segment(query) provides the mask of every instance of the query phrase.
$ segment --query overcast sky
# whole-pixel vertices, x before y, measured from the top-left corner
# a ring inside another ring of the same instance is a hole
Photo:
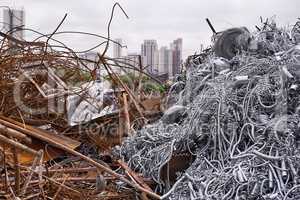
[[[209,45],[210,43],[211,32],[204,19],[209,18],[217,31],[236,26],[247,26],[250,30],[254,30],[254,25],[259,25],[259,17],[271,17],[275,15],[277,23],[282,26],[293,25],[299,16],[300,0],[201,0],[118,0],[131,19],[126,19],[118,8],[112,24],[111,32],[112,38],[122,38],[128,46],[128,52],[139,52],[141,43],[145,39],[156,39],[159,46],[169,45],[171,41],[179,37],[183,38],[183,51],[184,56],[192,54],[200,49],[200,44]],[[107,34],[106,29],[114,1],[110,0],[0,0],[0,5],[5,6],[12,6],[18,8],[24,8],[26,15],[26,26],[44,33],[51,33],[56,27],[66,12],[68,14],[67,18],[63,25],[59,30],[64,31],[74,30],[95,33],[106,36]],[[57,37],[71,47],[80,50],[86,49],[101,42],[99,39],[92,37],[72,35],[61,37]],[[26,33],[26,38],[30,39],[36,36],[31,33]],[[2,11],[0,15],[2,19]]]

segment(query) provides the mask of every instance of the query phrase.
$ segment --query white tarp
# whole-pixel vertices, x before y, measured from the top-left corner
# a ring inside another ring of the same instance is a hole
[[[79,89],[79,93],[71,95],[67,97],[67,102],[68,122],[70,126],[74,126],[94,119],[114,112],[116,111],[115,98],[112,90],[108,82],[103,82],[94,81],[83,84]]]

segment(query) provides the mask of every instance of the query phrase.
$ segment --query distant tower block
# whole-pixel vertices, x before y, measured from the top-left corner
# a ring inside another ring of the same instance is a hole
[[[170,47],[172,51],[173,55],[172,66],[172,74],[173,76],[179,73],[180,73],[180,71],[182,60],[182,45],[183,47],[182,42],[183,44],[182,38],[179,38],[175,40],[171,43]]]
[[[3,12],[3,24],[4,22],[3,30],[4,28],[3,32],[5,32],[13,37],[18,38],[16,39],[23,40],[24,38],[24,30],[21,30],[24,28],[25,20],[25,14],[24,10],[10,9],[4,9]]]
[[[121,58],[122,56],[122,47],[123,43],[122,39],[118,38],[113,41],[117,42],[118,43],[114,43],[113,48],[113,58]]]
[[[158,74],[158,53],[159,55],[157,41],[155,40],[144,40],[144,42],[141,46],[141,50],[142,62],[144,67],[147,67],[147,71],[152,74]]]
[[[170,74],[172,77],[172,65],[173,57],[172,51],[165,46],[164,46],[160,48],[159,53],[159,64],[158,73],[159,75],[164,74]]]

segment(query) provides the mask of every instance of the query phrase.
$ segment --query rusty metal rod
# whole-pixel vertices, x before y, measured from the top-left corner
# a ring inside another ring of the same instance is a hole
[[[31,144],[32,140],[24,134],[20,132],[10,128],[8,128],[5,126],[1,124],[0,125],[0,134],[2,133],[7,136],[10,137],[10,136],[19,140],[23,141],[27,144]]]
[[[78,157],[96,167],[100,170],[104,171],[113,176],[126,183],[141,192],[145,192],[148,195],[156,199],[160,199],[160,196],[148,190],[137,184],[132,182],[125,178],[123,176],[108,168],[88,157],[66,146],[62,144],[60,144],[50,138],[44,137],[43,135],[39,134],[40,130],[39,130],[32,128],[29,130],[23,127],[16,125],[19,122],[15,122],[15,124],[13,124],[9,122],[2,119],[0,119],[0,123],[5,125],[9,127],[20,131],[26,134],[39,139],[50,144],[51,145],[60,149],[66,151],[66,152]]]
[[[34,150],[18,142],[12,140],[2,135],[0,135],[0,141],[11,146],[16,148],[34,155],[37,155],[37,152]]]

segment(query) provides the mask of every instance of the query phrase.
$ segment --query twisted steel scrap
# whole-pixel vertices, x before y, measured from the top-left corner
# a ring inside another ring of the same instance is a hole
[[[21,197],[32,198],[41,196],[45,199],[47,195],[52,195],[53,191],[45,187],[45,182],[60,186],[54,194],[55,199],[62,188],[70,192],[63,193],[67,197],[74,197],[82,196],[83,192],[79,192],[76,188],[67,187],[64,183],[69,180],[67,176],[62,176],[63,183],[56,182],[57,179],[43,175],[43,155],[48,153],[41,151],[36,151],[28,147],[32,138],[36,138],[46,143],[46,146],[50,145],[81,159],[90,165],[94,166],[97,171],[101,171],[120,181],[133,187],[132,189],[156,199],[161,197],[148,189],[142,181],[136,182],[132,178],[131,180],[113,170],[108,166],[89,157],[59,142],[55,141],[50,137],[44,137],[43,131],[24,125],[27,124],[34,124],[38,126],[49,125],[59,134],[63,133],[69,130],[65,115],[66,114],[48,110],[48,100],[52,98],[61,98],[68,94],[75,94],[79,96],[82,94],[75,91],[69,90],[74,83],[92,81],[94,70],[90,68],[86,65],[91,64],[100,69],[104,65],[109,68],[113,67],[121,67],[126,63],[126,67],[147,75],[145,72],[136,67],[137,65],[110,58],[106,54],[110,42],[117,43],[110,39],[110,27],[113,18],[115,7],[118,6],[127,17],[127,15],[120,5],[116,3],[113,8],[108,26],[108,36],[104,37],[99,35],[77,31],[59,32],[59,29],[63,24],[67,16],[66,14],[54,31],[49,35],[40,33],[34,30],[20,27],[16,30],[10,30],[8,33],[0,32],[1,41],[0,52],[0,92],[1,142],[7,144],[0,148],[1,152],[1,158],[4,162],[4,166],[5,176],[0,178],[6,183],[1,182],[0,187],[5,187],[8,192],[14,198]],[[82,34],[96,37],[106,40],[89,49],[78,52],[73,50],[62,42],[52,37],[59,34]],[[31,154],[35,155],[31,168],[25,167],[18,162],[17,153],[16,149],[25,151]],[[28,31],[38,34],[37,38],[29,42],[18,39],[11,36],[12,32],[21,30]],[[14,149],[15,161],[15,178],[8,171],[6,164],[6,157],[8,153],[6,146]],[[86,53],[101,47],[105,45],[104,50],[96,61],[80,57],[80,53]],[[58,86],[54,88],[54,92],[46,93],[42,87],[51,78]],[[23,184],[21,178],[25,172],[20,170],[24,168],[29,174]],[[36,185],[32,179],[35,173],[39,176]],[[11,190],[11,181],[12,179],[16,187],[16,191]],[[100,184],[98,180],[97,184],[90,184],[89,187],[94,187]],[[89,80],[84,79],[84,74],[88,74]],[[86,178],[82,178],[83,185],[87,187],[85,182]],[[72,165],[76,164],[71,161],[64,161]],[[40,191],[36,194],[32,194],[32,191]],[[126,91],[130,92],[129,88],[126,87]],[[30,109],[22,109],[22,106]],[[63,175],[63,171],[58,174]],[[105,179],[97,177],[100,180]],[[18,88],[17,93],[14,91]],[[78,173],[82,172],[78,169]],[[23,185],[22,189],[19,185]],[[85,169],[86,172],[90,171]]]
[[[300,139],[299,134],[300,120],[299,116],[300,82],[300,47],[297,43],[297,36],[299,32],[299,21],[291,32],[277,27],[274,22],[269,22],[252,35],[252,39],[258,46],[255,51],[240,51],[230,60],[217,57],[211,49],[199,55],[190,56],[186,64],[187,72],[174,87],[184,84],[184,89],[177,91],[170,91],[169,97],[177,100],[175,106],[183,106],[186,110],[184,114],[178,114],[180,120],[175,123],[162,120],[154,124],[146,126],[132,137],[128,138],[116,151],[129,165],[133,169],[151,178],[157,183],[156,191],[162,194],[162,199],[258,199],[300,199],[299,181],[300,159],[299,149]],[[188,163],[188,167],[182,167],[182,162]]]

